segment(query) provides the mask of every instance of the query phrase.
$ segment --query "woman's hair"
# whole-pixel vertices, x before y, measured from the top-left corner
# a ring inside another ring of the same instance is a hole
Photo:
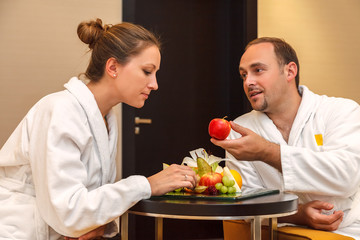
[[[266,42],[271,43],[274,47],[274,51],[278,60],[280,66],[286,65],[287,64],[291,62],[294,62],[297,66],[298,69],[297,74],[295,78],[296,86],[298,89],[299,83],[300,68],[298,58],[295,50],[287,43],[282,39],[278,38],[270,37],[262,37],[254,40],[249,43],[248,44],[245,49],[246,50],[251,46],[257,44]]]
[[[141,26],[125,22],[114,25],[103,25],[102,20],[98,18],[99,19],[80,23],[77,29],[77,33],[81,41],[89,45],[89,47],[92,51],[90,61],[87,69],[85,73],[85,76],[92,81],[98,81],[103,76],[107,60],[112,57],[116,59],[119,64],[125,65],[130,59],[130,58],[139,54],[146,48],[154,45],[160,49],[160,41],[155,35]]]

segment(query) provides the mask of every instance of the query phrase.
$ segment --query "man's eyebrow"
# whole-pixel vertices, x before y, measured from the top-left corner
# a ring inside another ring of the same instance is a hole
[[[250,68],[262,67],[265,67],[266,65],[266,64],[259,62],[257,62],[252,64],[251,63]],[[245,69],[243,67],[239,66],[239,71],[245,71]]]

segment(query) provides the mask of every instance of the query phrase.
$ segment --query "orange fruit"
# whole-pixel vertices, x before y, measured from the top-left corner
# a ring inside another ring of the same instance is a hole
[[[234,169],[230,169],[230,171],[239,187],[240,189],[242,186],[242,178],[239,172],[238,172]]]
[[[239,172],[238,172],[234,169],[230,169],[230,171],[239,187],[240,189],[242,186],[242,178]],[[221,172],[221,175],[224,176],[224,172],[225,171]]]

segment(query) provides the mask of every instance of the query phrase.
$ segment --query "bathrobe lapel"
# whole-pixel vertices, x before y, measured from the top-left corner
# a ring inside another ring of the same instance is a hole
[[[306,125],[309,120],[315,113],[315,109],[317,109],[319,102],[317,98],[320,97],[309,91],[307,87],[303,86],[300,86],[300,92],[302,95],[302,100],[295,119],[293,124],[291,130],[289,137],[288,145],[295,146],[296,146],[298,142],[305,125]]]
[[[254,120],[250,124],[252,130],[256,132],[263,137],[268,140],[275,143],[280,144],[286,144],[286,143],[281,134],[271,119],[265,114],[261,112],[253,111],[252,114],[258,115],[250,120]],[[276,188],[278,189],[281,185],[280,190],[283,190],[283,186],[282,175],[277,169],[270,167],[265,163],[260,161],[252,162],[254,168],[255,168],[262,183],[262,184],[268,188]]]
[[[313,105],[317,102],[315,98],[316,96],[309,91],[305,86],[301,86],[301,91],[303,95],[302,101],[299,108],[297,115],[295,119],[290,133],[288,142],[285,141],[281,133],[277,128],[271,119],[265,114],[261,112],[253,111],[257,116],[252,119],[253,120],[252,127],[254,131],[258,133],[265,138],[270,141],[276,143],[280,145],[295,145],[300,139],[301,133],[305,125],[308,120],[314,113],[315,106]],[[264,185],[270,188],[278,188],[280,185],[282,191],[284,187],[283,181],[282,174],[274,168],[269,168],[266,164],[261,162],[257,162],[257,163],[253,165],[259,173],[262,179],[261,179]],[[274,182],[274,176],[277,176]]]
[[[112,152],[109,147],[109,141],[114,142],[116,140],[114,135],[116,131],[116,119],[113,115],[112,110],[109,114],[109,127],[113,128],[110,129],[111,137],[109,137],[108,132],[101,113],[98,107],[96,100],[91,92],[84,83],[76,78],[72,78],[65,86],[68,91],[72,93],[84,110],[87,116],[90,127],[94,137],[94,146],[98,149],[97,153],[101,161],[102,170],[101,175],[101,183],[102,185],[110,182],[111,174],[109,174],[114,167],[114,161],[111,161],[111,154]]]

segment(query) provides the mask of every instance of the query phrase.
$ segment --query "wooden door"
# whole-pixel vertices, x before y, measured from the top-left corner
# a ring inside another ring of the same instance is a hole
[[[224,156],[223,150],[211,144],[207,129],[209,123],[212,118],[228,116],[230,120],[250,110],[250,108],[242,89],[242,82],[239,76],[238,67],[239,61],[246,43],[250,40],[256,38],[257,32],[256,1],[245,0],[123,0],[123,20],[139,24],[159,34],[163,43],[161,67],[157,75],[159,87],[158,91],[152,92],[144,107],[139,110],[123,105],[123,177],[138,174],[149,176],[161,170],[163,163],[175,163],[180,164],[185,156],[189,156],[189,151],[201,147],[218,156]],[[222,237],[222,221],[192,221],[164,219],[164,239],[183,239],[215,237]],[[130,218],[130,228],[135,230],[129,239],[145,239],[149,232],[151,237],[154,230],[154,222],[150,217],[136,217]],[[135,117],[143,119],[151,119],[151,124],[135,124]],[[138,128],[138,134],[135,134],[135,128]]]

